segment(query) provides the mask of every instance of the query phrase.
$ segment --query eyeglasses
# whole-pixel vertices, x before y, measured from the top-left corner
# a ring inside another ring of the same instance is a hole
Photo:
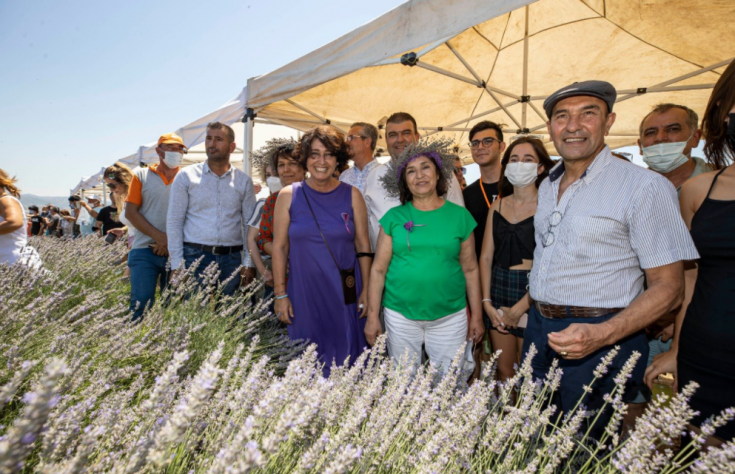
[[[496,142],[498,142],[498,140],[494,138],[490,137],[487,137],[481,140],[472,140],[469,144],[472,149],[474,149],[478,148],[481,144],[485,147],[490,147]]]
[[[467,168],[463,166],[461,167],[455,167],[455,173],[459,174],[460,170],[463,176],[466,175],[467,171]]]
[[[114,190],[116,189],[118,185],[115,183],[109,183],[107,185],[110,190]]]
[[[366,136],[354,135],[349,135],[345,138],[347,142],[351,142],[355,139],[361,138],[359,139],[364,139],[368,138]]]
[[[546,232],[543,237],[543,245],[545,248],[551,246],[555,241],[555,235],[553,231],[555,227],[559,225],[561,221],[563,216],[560,211],[554,211],[551,215],[549,219],[549,226]]]

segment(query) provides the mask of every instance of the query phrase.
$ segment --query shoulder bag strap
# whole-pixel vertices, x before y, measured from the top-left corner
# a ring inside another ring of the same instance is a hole
[[[308,206],[311,212],[320,234],[337,268],[341,271],[341,269],[335,257],[332,252],[330,247],[321,229],[312,207],[308,198],[308,194],[306,190],[309,187],[303,182],[301,188]]]

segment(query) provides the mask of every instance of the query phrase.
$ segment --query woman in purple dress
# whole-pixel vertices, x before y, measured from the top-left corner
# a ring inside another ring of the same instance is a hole
[[[278,319],[287,324],[290,339],[304,339],[317,344],[317,351],[324,366],[324,375],[328,377],[332,363],[342,365],[348,357],[351,365],[367,346],[364,334],[365,318],[367,311],[367,284],[372,258],[369,241],[366,205],[359,190],[334,178],[335,170],[347,163],[348,156],[343,134],[331,126],[319,126],[305,134],[301,142],[300,159],[310,175],[303,183],[295,183],[281,190],[276,205],[274,222],[273,261],[273,273],[275,286],[275,311]]]

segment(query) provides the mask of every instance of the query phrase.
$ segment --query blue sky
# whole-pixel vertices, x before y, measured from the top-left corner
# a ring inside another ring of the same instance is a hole
[[[331,0],[290,1],[278,0],[223,1],[207,2],[186,0],[106,2],[100,1],[0,0],[0,131],[0,167],[18,177],[22,192],[50,196],[63,196],[85,175],[93,174],[103,166],[136,151],[138,146],[156,140],[161,133],[169,132],[217,108],[239,93],[249,77],[265,74],[325,44],[396,7],[403,0],[385,0],[338,2]]]

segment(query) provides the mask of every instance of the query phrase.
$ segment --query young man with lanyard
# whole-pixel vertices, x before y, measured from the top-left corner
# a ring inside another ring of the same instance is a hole
[[[502,130],[498,124],[490,121],[482,121],[473,126],[469,134],[470,148],[473,159],[479,166],[481,175],[479,179],[465,188],[463,194],[466,208],[477,222],[477,226],[474,231],[476,256],[479,260],[481,253],[487,219],[491,205],[498,196],[498,184],[501,177],[501,160],[505,147]]]
[[[138,169],[131,181],[125,207],[125,215],[136,230],[132,246],[128,258],[128,264],[131,274],[131,299],[130,308],[133,312],[133,321],[141,318],[146,307],[154,302],[157,285],[163,290],[168,282],[169,276],[167,267],[168,259],[168,238],[166,232],[166,223],[171,185],[178,172],[183,159],[183,155],[187,150],[182,139],[177,135],[172,133],[160,136],[155,150],[159,157],[159,163],[146,168]]]

